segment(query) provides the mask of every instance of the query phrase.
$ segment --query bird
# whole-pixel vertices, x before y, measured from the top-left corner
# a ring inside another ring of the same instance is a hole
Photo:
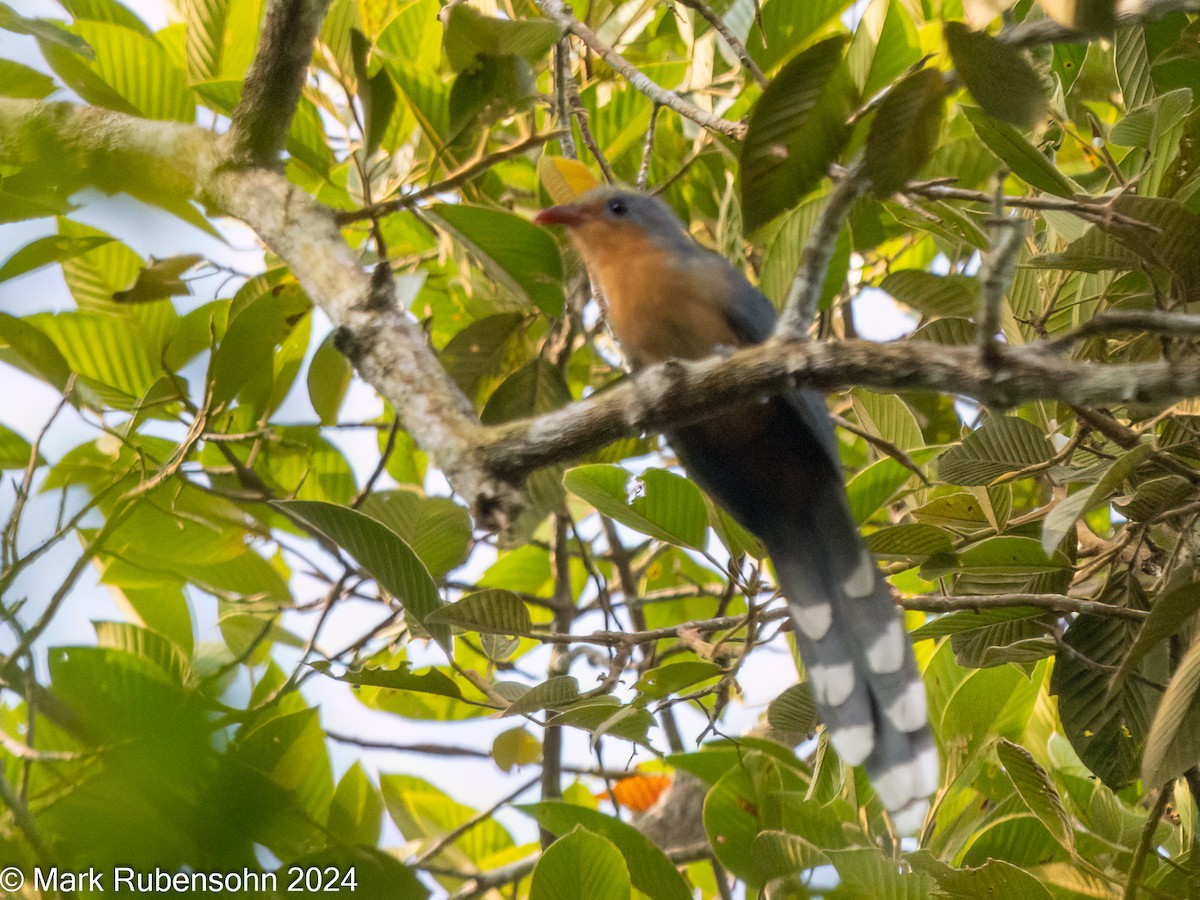
[[[851,765],[862,765],[899,832],[910,833],[922,826],[940,777],[938,752],[928,723],[927,698],[910,641],[890,591],[853,518],[845,490],[836,434],[822,395],[809,389],[794,389],[668,430],[664,435],[686,473],[765,545],[794,624],[793,631],[817,708],[840,759]],[[674,359],[695,360],[768,340],[776,325],[776,308],[729,260],[697,243],[665,200],[639,191],[612,186],[595,188],[569,203],[543,209],[533,221],[563,227],[607,305],[607,321],[631,369],[636,370]]]

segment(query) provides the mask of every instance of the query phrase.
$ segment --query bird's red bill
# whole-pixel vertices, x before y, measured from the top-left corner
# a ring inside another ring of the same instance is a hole
[[[553,225],[576,226],[588,221],[590,217],[584,209],[574,205],[563,205],[548,208],[543,210],[535,217],[534,222],[540,225]]]

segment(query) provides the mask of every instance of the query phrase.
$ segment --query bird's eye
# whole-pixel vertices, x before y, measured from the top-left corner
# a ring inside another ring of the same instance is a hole
[[[606,205],[609,212],[618,217],[622,217],[626,215],[628,211],[628,207],[625,201],[620,198],[611,198]]]

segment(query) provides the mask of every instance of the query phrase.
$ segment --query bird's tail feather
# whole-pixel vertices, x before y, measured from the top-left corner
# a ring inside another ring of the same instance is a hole
[[[818,709],[829,731],[831,742],[845,763],[864,766],[883,804],[892,812],[898,828],[910,832],[922,823],[928,808],[927,798],[936,788],[940,777],[937,751],[927,721],[926,696],[909,639],[885,581],[861,539],[840,490],[809,506],[803,521],[764,537],[796,627],[795,635]]]

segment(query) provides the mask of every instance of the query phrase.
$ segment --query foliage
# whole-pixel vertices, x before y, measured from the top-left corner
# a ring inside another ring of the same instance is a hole
[[[2,568],[0,855],[5,865],[273,872],[308,866],[355,870],[360,896],[403,898],[498,888],[518,897],[726,897],[725,874],[776,897],[1105,897],[1186,892],[1196,879],[1200,651],[1195,642],[1199,407],[1137,403],[1099,411],[1046,402],[983,410],[966,398],[910,392],[832,395],[852,510],[907,606],[945,775],[917,844],[899,844],[869,784],[820,738],[804,677],[780,676],[779,604],[760,544],[675,470],[669,448],[639,436],[529,478],[527,511],[505,536],[481,533],[391,407],[362,397],[341,345],[283,260],[267,253],[261,272],[238,276],[186,246],[169,259],[145,259],[117,236],[87,225],[91,184],[126,191],[211,235],[226,227],[198,203],[147,190],[137,172],[83,164],[64,146],[0,157],[0,220],[46,226],[0,262],[0,296],[15,301],[29,272],[57,271],[66,289],[0,313],[4,376],[62,407],[0,421],[0,464],[8,473]],[[998,316],[1008,346],[1050,338],[1079,364],[1175,360],[1196,352],[1187,334],[1074,332],[1104,312],[1190,311],[1200,280],[1200,65],[1197,14],[1177,11],[1114,28],[1112,2],[981,4],[951,0],[723,0],[674,6],[605,0],[578,5],[597,37],[655,83],[746,129],[739,143],[650,100],[641,84],[564,32],[533,0],[331,2],[286,145],[286,177],[343,216],[343,235],[364,266],[392,272],[442,363],[488,425],[548,412],[624,378],[575,260],[530,220],[537,209],[579,192],[591,165],[660,191],[698,239],[736,261],[781,306],[832,190],[831,165],[872,182],[830,240],[818,331],[832,341],[856,336],[856,314],[894,304],[933,345],[974,344],[998,204],[1026,227]],[[224,127],[240,100],[264,5],[256,0],[194,0],[156,32],[116,0],[63,1],[70,23],[0,9],[0,29],[36,38],[45,66],[0,59],[0,97],[70,99],[139,118]],[[430,784],[412,757],[388,757],[381,773],[346,760],[345,736],[326,733],[320,699],[334,696],[384,717],[398,746],[415,724],[440,730],[442,749],[486,757],[494,783],[549,768],[541,796],[500,817],[473,784]],[[117,603],[119,621],[93,615],[94,640],[62,639],[64,611],[87,592],[87,571]],[[726,737],[749,679],[766,679],[775,698],[750,736]],[[580,735],[581,765],[563,791],[563,734]],[[1052,42],[1034,24],[1076,27],[1076,40]],[[625,759],[634,781],[601,778]],[[48,449],[68,425],[74,445]],[[537,831],[559,839],[538,856]]]

